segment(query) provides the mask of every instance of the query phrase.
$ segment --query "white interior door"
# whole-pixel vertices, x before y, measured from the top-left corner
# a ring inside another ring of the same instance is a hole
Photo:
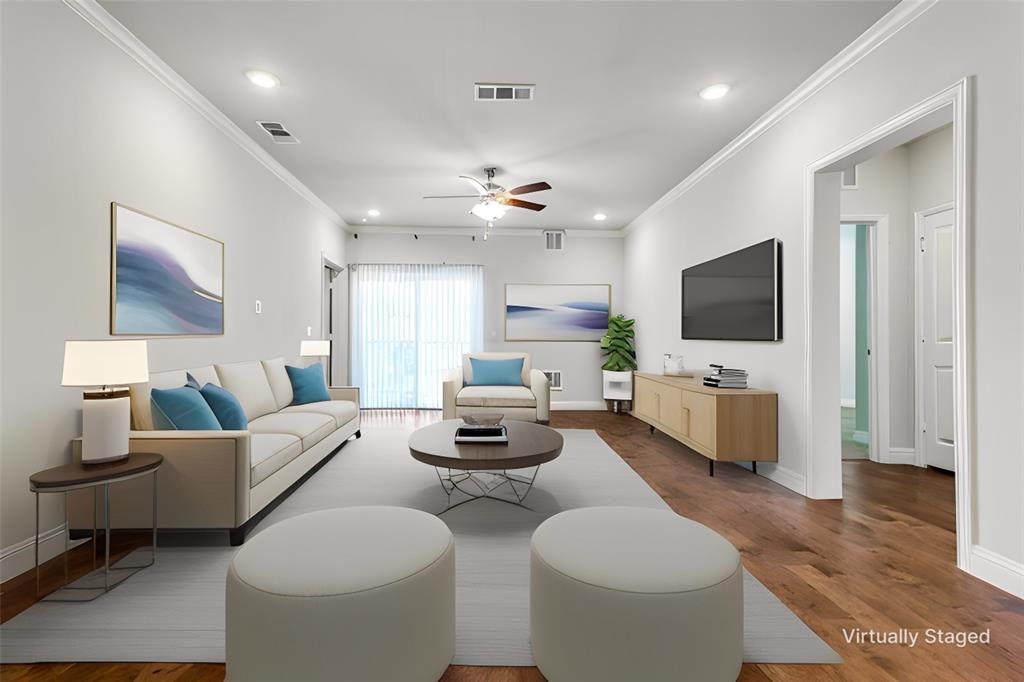
[[[923,447],[924,462],[928,465],[951,471],[955,471],[954,434],[954,353],[953,342],[954,320],[953,289],[954,211],[950,208],[924,215],[917,221],[920,227],[919,246],[922,315],[920,332],[922,353],[922,408],[920,425]]]

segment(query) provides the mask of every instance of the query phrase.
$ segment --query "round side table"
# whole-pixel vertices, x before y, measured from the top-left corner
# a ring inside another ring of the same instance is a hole
[[[35,569],[36,575],[36,593],[38,598],[40,583],[39,560],[39,493],[65,493],[65,549],[64,556],[65,584],[45,597],[45,601],[90,601],[105,593],[138,571],[155,563],[157,526],[157,472],[163,461],[162,455],[154,453],[132,452],[125,459],[93,464],[77,462],[37,472],[30,477],[30,490],[36,497]],[[151,557],[149,563],[132,566],[122,566],[124,559],[112,568],[110,564],[110,509],[109,490],[110,484],[146,476],[152,475],[152,534]],[[97,532],[96,505],[97,490],[103,487],[105,556],[101,583],[97,570],[69,585],[68,560],[70,532],[68,495],[72,490],[93,488],[93,561],[95,569]],[[79,596],[81,592],[93,592]]]

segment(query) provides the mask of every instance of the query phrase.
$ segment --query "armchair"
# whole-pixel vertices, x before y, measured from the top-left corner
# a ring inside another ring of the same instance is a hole
[[[489,413],[502,413],[508,419],[548,423],[550,410],[550,383],[548,377],[540,370],[531,368],[529,353],[492,352],[464,354],[461,367],[449,370],[445,373],[443,385],[443,415],[446,420],[474,414]],[[479,385],[473,383],[471,358],[489,360],[524,359],[521,375],[522,385]]]

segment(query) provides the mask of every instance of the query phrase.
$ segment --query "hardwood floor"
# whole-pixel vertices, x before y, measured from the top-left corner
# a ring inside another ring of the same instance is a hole
[[[844,461],[844,501],[811,501],[737,466],[722,464],[713,479],[707,476],[707,460],[629,416],[588,412],[552,414],[552,427],[595,429],[677,512],[716,529],[741,550],[744,565],[845,659],[841,666],[744,664],[741,681],[865,680],[1024,680],[1024,602],[955,569],[954,477],[916,467]],[[215,664],[94,664],[72,663],[1,667],[2,680],[221,680],[225,669]],[[991,631],[991,643],[961,647],[920,642],[915,646],[848,643],[842,629],[886,630],[940,628],[947,631]],[[543,680],[537,669],[451,666],[443,679],[447,682],[531,682]],[[33,579],[20,576],[0,586],[0,618],[5,621],[34,602]],[[366,411],[363,428],[404,423],[426,424],[439,419],[439,412]],[[92,565],[88,546],[73,551],[73,561],[80,572]],[[48,581],[58,581],[64,564],[54,560],[47,565]]]

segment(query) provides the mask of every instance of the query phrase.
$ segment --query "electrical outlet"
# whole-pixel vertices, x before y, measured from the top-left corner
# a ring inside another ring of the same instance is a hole
[[[262,312],[262,304],[261,300],[256,300],[255,303],[255,310],[256,314],[261,314]]]
[[[311,326],[307,326],[306,331],[307,337],[311,337],[312,335],[312,328]]]

